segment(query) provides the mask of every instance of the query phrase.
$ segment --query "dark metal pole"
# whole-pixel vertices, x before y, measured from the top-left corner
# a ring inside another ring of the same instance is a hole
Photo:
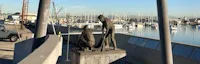
[[[167,4],[166,0],[157,0],[157,7],[158,13],[159,27],[160,38],[161,46],[161,50],[162,56],[163,64],[173,64],[173,62],[172,49],[170,35],[169,24],[168,17],[167,13],[168,15],[167,8]]]
[[[37,16],[38,15],[37,17],[36,26],[34,37],[34,42],[32,47],[32,51],[33,51],[37,48],[44,42],[47,30],[47,23],[49,18],[49,14],[50,2],[52,0],[40,0],[38,12]]]

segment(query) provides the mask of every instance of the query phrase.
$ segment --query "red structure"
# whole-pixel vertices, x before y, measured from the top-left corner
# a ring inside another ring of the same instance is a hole
[[[29,0],[23,0],[22,8],[21,21],[21,29],[23,29],[23,24],[25,23],[25,19],[26,19],[28,18],[24,16],[27,15],[28,15],[28,6]]]

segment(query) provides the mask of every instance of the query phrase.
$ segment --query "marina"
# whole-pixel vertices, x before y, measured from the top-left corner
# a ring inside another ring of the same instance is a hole
[[[198,33],[200,32],[200,28],[198,26],[184,25],[179,25],[176,30],[171,30],[170,33],[172,42],[177,42],[185,44],[196,45],[200,45],[199,41],[200,35]],[[122,33],[134,36],[136,36],[150,38],[155,39],[159,39],[159,29],[154,27],[148,26],[140,27],[130,26],[132,27],[131,29],[128,27],[123,27],[123,29],[121,28],[116,29],[116,33]],[[83,31],[79,29],[70,29],[72,30],[71,33],[75,32],[75,33]],[[94,30],[94,32],[101,32],[101,30]],[[96,29],[98,28],[93,28]]]
[[[3,3],[0,3],[0,64],[200,64],[200,19],[198,11],[198,6],[200,1],[182,1],[170,0],[142,1],[138,0],[136,1],[129,0],[131,1],[116,0],[115,2],[111,1],[104,0],[96,1],[90,1],[86,0],[82,1],[69,0],[65,1],[51,0],[41,0],[37,1],[29,0],[24,0],[15,2],[7,0],[2,0]],[[8,3],[12,3],[12,5],[8,5]]]

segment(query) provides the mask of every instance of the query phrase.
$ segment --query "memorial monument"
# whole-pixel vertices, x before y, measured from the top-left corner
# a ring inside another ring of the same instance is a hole
[[[112,63],[118,61],[124,57],[126,56],[126,51],[121,49],[118,49],[117,46],[115,38],[115,29],[114,25],[111,20],[107,18],[102,15],[99,15],[98,18],[102,23],[103,24],[102,27],[102,34],[101,36],[97,36],[97,37],[101,37],[100,41],[98,42],[100,43],[95,43],[95,39],[93,33],[92,35],[92,30],[87,27],[87,25],[83,27],[83,31],[79,38],[77,43],[78,45],[78,49],[76,48],[72,48],[71,56],[72,64],[107,64]],[[110,39],[112,44],[113,44],[113,47],[110,47],[109,43],[111,42],[107,41]],[[105,29],[106,31],[103,30]],[[94,45],[97,44],[96,46]],[[105,35],[104,33],[105,31]]]

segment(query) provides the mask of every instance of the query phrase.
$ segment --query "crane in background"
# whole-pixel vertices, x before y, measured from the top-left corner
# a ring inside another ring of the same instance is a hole
[[[54,25],[53,24],[53,23],[58,22],[59,25],[60,23],[58,19],[58,15],[59,13],[63,8],[62,6],[57,13],[56,9],[55,4],[56,3],[52,2],[53,5],[52,16],[53,21],[51,21],[53,30],[54,32],[54,34],[55,36],[58,32],[56,34],[56,30]],[[59,31],[59,26],[58,29]]]
[[[58,21],[58,15],[63,8],[63,7],[60,8],[58,12],[55,6],[55,4],[56,3],[52,2],[53,6],[53,19],[54,17],[55,21]]]

